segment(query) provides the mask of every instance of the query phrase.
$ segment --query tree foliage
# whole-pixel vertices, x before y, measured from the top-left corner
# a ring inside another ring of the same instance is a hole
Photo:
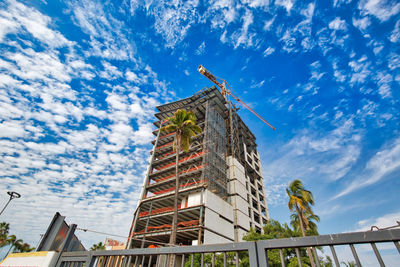
[[[169,124],[160,128],[161,132],[176,132],[173,145],[173,149],[176,151],[183,150],[186,152],[189,150],[191,142],[191,138],[196,136],[199,132],[200,134],[202,130],[197,124],[197,119],[194,113],[190,111],[188,112],[183,109],[178,109],[172,117],[166,118]]]
[[[24,243],[23,239],[19,239],[14,235],[10,235],[9,232],[10,227],[9,223],[4,222],[0,222],[0,248],[7,246],[9,246],[8,250],[4,258],[9,254],[13,252],[30,252],[34,250],[36,248],[31,247],[28,243]]]
[[[105,250],[105,244],[102,243],[102,242],[98,242],[100,243],[95,244],[94,243],[90,249],[91,251],[100,250]]]
[[[176,152],[175,169],[175,182],[174,205],[173,219],[172,223],[170,239],[170,244],[176,244],[177,227],[178,219],[178,202],[179,180],[179,154],[181,150],[188,152],[192,141],[192,137],[194,137],[203,130],[201,127],[197,125],[197,119],[194,113],[190,111],[188,112],[183,109],[178,109],[172,117],[166,118],[169,124],[165,126],[161,127],[160,132],[175,132],[175,136],[173,144],[173,148]]]

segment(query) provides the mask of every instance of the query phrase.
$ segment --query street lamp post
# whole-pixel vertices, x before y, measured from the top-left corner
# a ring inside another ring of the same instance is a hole
[[[1,215],[8,205],[12,199],[16,198],[20,198],[22,196],[19,193],[11,191],[8,191],[7,193],[10,197],[8,201],[4,207],[1,211],[0,214]]]

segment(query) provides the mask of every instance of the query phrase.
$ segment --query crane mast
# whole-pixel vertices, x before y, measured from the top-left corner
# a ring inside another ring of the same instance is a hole
[[[221,79],[222,83],[218,81],[216,77],[201,65],[198,67],[198,71],[219,87],[221,89],[221,93],[225,98],[226,99],[228,94],[234,98],[234,99],[251,112],[266,124],[274,130],[277,129],[268,122],[260,115],[252,109],[243,101],[229,90],[226,87],[226,85],[230,86],[229,85],[225,80]]]

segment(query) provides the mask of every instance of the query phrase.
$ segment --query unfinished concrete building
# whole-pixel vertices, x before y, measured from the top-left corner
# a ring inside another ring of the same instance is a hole
[[[157,107],[159,113],[155,114],[157,120],[153,124],[158,128],[153,132],[155,136],[151,153],[151,159],[131,228],[128,248],[141,247],[147,247],[151,244],[159,244],[168,243],[171,232],[175,186],[175,152],[172,147],[175,133],[160,133],[159,129],[165,123],[165,119],[172,116],[176,110],[181,109],[192,110],[196,115],[198,124],[204,130],[193,141],[189,152],[181,152],[179,163],[179,194],[177,244],[187,245],[221,243],[241,241],[244,234],[252,227],[260,231],[269,218],[261,165],[255,137],[238,115],[234,106],[222,96],[219,90],[214,86],[202,90],[190,97]]]

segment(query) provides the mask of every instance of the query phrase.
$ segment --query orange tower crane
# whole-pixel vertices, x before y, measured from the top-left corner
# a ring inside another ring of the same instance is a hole
[[[277,129],[273,126],[257,113],[238,97],[231,92],[233,91],[226,89],[226,85],[230,88],[232,89],[226,81],[220,78],[217,78],[222,81],[222,83],[218,81],[216,77],[201,65],[197,68],[199,72],[210,80],[215,84],[221,89],[221,93],[226,99],[227,95],[231,96],[238,102],[251,112],[260,119],[271,128],[274,130]]]

